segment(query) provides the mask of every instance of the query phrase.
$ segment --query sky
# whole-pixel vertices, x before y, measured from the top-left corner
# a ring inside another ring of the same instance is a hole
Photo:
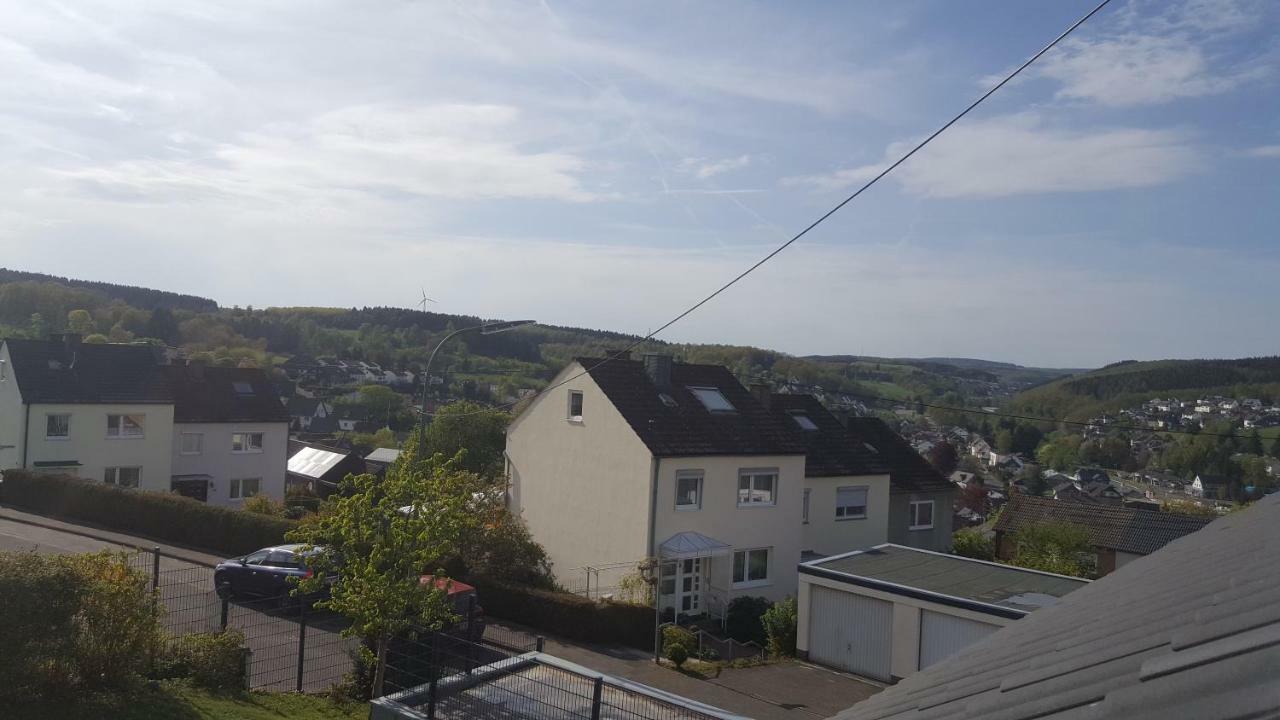
[[[0,11],[0,266],[191,293],[242,306],[415,306],[425,288],[430,310],[644,334],[664,324],[817,218],[1088,11],[1093,0],[727,3],[413,2],[12,2]],[[794,353],[979,357],[1049,367],[1086,367],[1127,359],[1280,354],[1275,312],[1280,300],[1280,5],[1263,0],[1114,1],[1070,38],[892,174],[769,263],[660,336],[670,341],[747,344]]]

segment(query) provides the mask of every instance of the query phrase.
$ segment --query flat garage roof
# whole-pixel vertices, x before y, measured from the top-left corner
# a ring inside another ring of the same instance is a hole
[[[962,605],[974,603],[1014,611],[1008,616],[1018,616],[1057,602],[1064,595],[1087,584],[1087,580],[891,544],[884,544],[872,548],[804,563],[800,567],[801,574],[819,576],[882,590],[887,592]]]

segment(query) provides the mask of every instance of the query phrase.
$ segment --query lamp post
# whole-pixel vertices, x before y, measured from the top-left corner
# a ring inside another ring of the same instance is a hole
[[[454,337],[460,334],[477,331],[485,335],[503,332],[535,323],[535,320],[518,320],[489,323],[454,330],[441,339],[429,356],[423,375],[422,403],[420,417],[418,437],[419,452],[425,440],[427,396],[431,380],[430,369],[436,355],[444,344]]]

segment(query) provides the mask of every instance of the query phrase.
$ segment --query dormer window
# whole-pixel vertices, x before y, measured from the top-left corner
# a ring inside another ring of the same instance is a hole
[[[807,414],[799,413],[792,413],[792,418],[801,429],[807,431],[814,431],[818,430],[818,427]]]
[[[735,412],[735,408],[727,399],[719,389],[714,387],[703,387],[689,386],[688,390],[705,406],[707,410],[714,413]]]
[[[254,389],[250,383],[241,381],[236,381],[232,383],[234,391],[238,396],[245,397],[254,395]]]

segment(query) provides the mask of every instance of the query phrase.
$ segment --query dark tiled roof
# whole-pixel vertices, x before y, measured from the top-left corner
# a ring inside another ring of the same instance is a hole
[[[861,417],[849,419],[849,430],[856,438],[876,448],[879,454],[890,467],[891,491],[895,493],[929,493],[953,491],[955,486],[936,470],[900,435],[878,418]]]
[[[1016,494],[1003,510],[994,527],[995,532],[1011,533],[1040,522],[1049,521],[1063,521],[1078,524],[1088,528],[1093,546],[1138,554],[1150,554],[1176,539],[1199,530],[1210,522],[1211,518],[1096,503],[1084,503]]]
[[[287,409],[280,401],[271,382],[263,370],[254,368],[200,367],[185,365],[171,365],[164,368],[170,382],[175,403],[174,422],[288,422],[290,418]],[[252,393],[239,392],[236,383],[246,386]]]
[[[822,477],[889,474],[891,469],[886,459],[864,445],[862,441],[851,434],[845,426],[811,394],[776,394],[771,396],[771,408],[778,420],[793,431],[806,448],[806,477]],[[806,416],[817,426],[817,430],[805,430],[796,424],[795,415]]]
[[[1245,510],[1227,516],[1066,596],[1057,604],[1032,613],[940,663],[835,716],[841,720],[926,719],[937,718],[1023,720],[1028,718],[1159,720],[1174,718],[1217,719],[1276,717],[1280,710],[1277,670],[1280,666],[1280,573],[1273,571],[1280,542],[1280,496],[1271,496]]]
[[[290,415],[295,416],[314,416],[318,405],[321,401],[320,399],[300,396],[293,396],[288,399],[288,404],[287,408]]]
[[[667,392],[675,402],[674,407],[666,405],[659,397],[660,390],[651,382],[641,361],[618,359],[603,363],[601,359],[578,358],[577,362],[582,365],[654,455],[661,457],[713,455],[775,455],[804,454],[804,448],[793,433],[747,391],[724,366],[672,363],[672,386]],[[735,412],[712,413],[688,390],[688,386],[715,387],[735,407]]]
[[[114,403],[165,404],[172,402],[169,384],[160,369],[154,349],[148,345],[102,344],[80,344],[73,358],[61,342],[18,339],[6,339],[14,371],[24,403],[56,403],[101,404]]]

